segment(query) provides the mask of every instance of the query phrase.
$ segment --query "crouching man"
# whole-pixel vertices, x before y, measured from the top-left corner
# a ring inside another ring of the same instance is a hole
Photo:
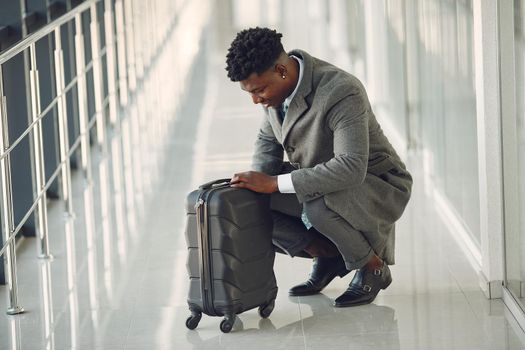
[[[392,280],[388,265],[394,264],[395,223],[402,214],[411,194],[412,178],[380,127],[373,113],[364,87],[356,77],[301,50],[284,51],[281,41],[281,34],[267,28],[253,28],[239,32],[229,48],[226,68],[229,78],[249,94],[255,104],[261,104],[265,115],[256,140],[252,170],[236,174],[232,177],[231,186],[271,194],[272,211],[274,223],[273,241],[278,250],[292,256],[313,257],[313,270],[307,281],[290,289],[289,294],[293,296],[317,294],[337,276],[343,277],[353,270],[357,270],[348,288],[334,303],[337,308],[366,304],[372,302],[380,290],[388,287]],[[284,162],[285,151],[289,162]]]

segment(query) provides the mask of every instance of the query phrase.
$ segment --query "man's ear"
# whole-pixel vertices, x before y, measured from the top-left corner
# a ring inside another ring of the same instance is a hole
[[[278,63],[274,66],[275,73],[276,72],[281,76],[286,76],[287,74],[287,69],[285,65]]]

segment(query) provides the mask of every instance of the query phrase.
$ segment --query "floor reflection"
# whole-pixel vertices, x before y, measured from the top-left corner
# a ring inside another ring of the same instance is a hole
[[[99,165],[99,177],[100,199],[100,206],[103,249],[103,268],[104,284],[108,299],[111,303],[113,296],[112,276],[113,264],[112,234],[112,224],[111,207],[113,206],[109,180],[108,167],[108,161],[107,154],[104,150]]]
[[[281,300],[281,305],[289,303],[299,305],[301,309],[301,318],[278,327],[272,320],[272,316],[254,323],[252,312],[238,315],[231,334],[220,334],[218,327],[221,317],[212,318],[217,324],[217,334],[211,337],[209,329],[186,331],[186,341],[192,345],[192,349],[240,349],[244,347],[262,348],[263,344],[267,342],[268,347],[279,349],[299,348],[303,349],[322,340],[321,347],[332,349],[353,348],[370,348],[366,345],[374,344],[380,349],[401,349],[398,325],[395,309],[387,306],[373,304],[351,308],[334,308],[332,299],[322,294],[316,296],[299,298],[290,297],[288,301]],[[282,313],[278,300],[274,313]]]
[[[372,304],[349,308],[334,308],[332,299],[323,294],[319,294],[311,297],[300,297],[301,309],[304,331],[308,333],[321,326],[330,327],[336,323],[345,327],[339,327],[338,332],[348,334],[346,335],[355,334],[389,332],[398,332],[397,322],[395,315],[395,310],[391,307]],[[294,303],[294,298],[289,299]]]
[[[67,217],[65,223],[65,241],[66,257],[67,279],[66,277],[67,285],[68,305],[69,313],[70,335],[71,347],[78,347],[79,323],[78,290],[76,280],[77,282],[77,271],[76,258],[75,238],[74,217]]]
[[[123,182],[121,159],[121,137],[114,137],[111,141],[111,146],[113,190],[115,217],[117,241],[117,249],[120,265],[124,265],[126,262],[126,256],[127,236],[125,233],[127,225],[124,213],[126,208],[125,195],[125,186]]]
[[[50,268],[51,260],[46,259],[39,262],[40,266],[41,292],[41,296],[44,322],[43,321],[44,332],[44,336],[47,342],[46,349],[53,350],[55,349],[54,319],[53,288]]]
[[[127,175],[124,177],[126,205],[126,213],[127,225],[129,236],[133,244],[137,241],[137,234],[135,229],[137,225],[136,217],[135,194],[135,184],[133,163],[132,154],[132,146],[130,126],[129,116],[123,119],[121,125],[122,149],[123,169],[123,173]]]
[[[95,236],[96,232],[95,227],[94,206],[93,199],[93,183],[87,183],[83,191],[84,201],[84,209],[85,227],[87,250],[88,283],[90,307],[91,307],[91,320],[94,327],[97,327],[99,322],[98,311],[99,307],[98,288],[97,255],[97,244]]]
[[[20,322],[20,318],[18,317],[9,317],[8,322],[10,341],[11,341],[11,345],[10,349],[13,350],[20,350],[24,348],[23,344],[21,328]]]

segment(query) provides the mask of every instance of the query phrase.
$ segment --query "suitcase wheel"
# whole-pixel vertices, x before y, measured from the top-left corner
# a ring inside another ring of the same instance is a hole
[[[275,300],[272,300],[269,304],[263,305],[260,306],[258,310],[260,317],[264,318],[268,318],[272,312],[274,308],[275,304]]]
[[[231,316],[226,315],[222,321],[221,320],[220,326],[220,330],[224,333],[228,333],[232,330],[234,322],[236,317],[235,314]]]
[[[201,319],[202,315],[201,313],[192,313],[192,315],[187,318],[186,323],[186,327],[191,330],[195,329],[198,325]]]

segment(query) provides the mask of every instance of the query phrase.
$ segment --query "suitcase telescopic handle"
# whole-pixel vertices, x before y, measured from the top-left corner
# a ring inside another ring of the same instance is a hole
[[[220,179],[211,181],[204,184],[199,187],[200,190],[206,190],[212,187],[218,186],[221,185],[229,185],[231,178],[223,178],[225,179]]]

